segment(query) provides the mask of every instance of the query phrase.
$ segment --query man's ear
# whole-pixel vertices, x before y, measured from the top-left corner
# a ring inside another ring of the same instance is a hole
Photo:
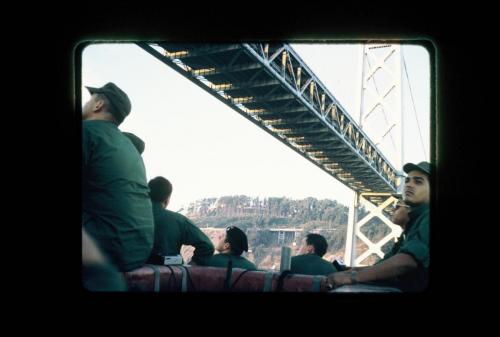
[[[314,254],[315,252],[314,246],[312,245],[306,245],[306,250],[307,254]]]
[[[97,112],[101,111],[104,106],[104,101],[102,99],[98,99],[96,100],[95,100],[93,108],[93,112]]]

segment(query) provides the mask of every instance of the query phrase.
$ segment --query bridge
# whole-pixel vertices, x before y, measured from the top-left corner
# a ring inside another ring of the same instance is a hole
[[[395,193],[397,189],[397,171],[330,92],[293,49],[290,45],[283,43],[255,44],[194,44],[160,43],[156,44],[138,43],[140,47],[196,84],[286,145],[288,146],[354,191],[361,193]],[[383,201],[374,194],[371,201],[378,205]]]
[[[270,239],[278,245],[289,245],[294,243],[301,244],[295,241],[297,237],[302,231],[303,233],[303,228],[297,227],[271,227],[269,228],[253,228],[249,230],[260,232],[266,232],[270,233]],[[199,227],[206,233],[212,231],[224,231],[225,227]],[[338,230],[334,228],[332,229],[326,228],[316,229],[309,231],[312,233],[316,233],[321,234],[321,232],[329,232]]]
[[[355,200],[350,210],[346,244],[346,262],[356,266],[371,254],[383,255],[381,247],[391,239],[400,235],[400,228],[392,224],[386,217],[386,209],[395,199],[390,196],[397,192],[400,174],[358,124],[352,118],[337,99],[311,70],[290,45],[283,43],[196,44],[188,43],[141,43],[137,45],[261,128],[355,192]],[[378,217],[392,229],[391,233],[378,243],[374,243],[360,232],[360,228],[373,217]],[[360,196],[369,201],[370,215],[358,221],[354,209],[361,200]],[[368,245],[368,250],[357,258],[354,249],[356,236]],[[363,79],[363,86],[368,81],[394,51],[379,63],[378,67]],[[278,241],[284,242],[285,231],[278,231]],[[380,100],[393,90],[393,85],[385,95],[376,93]]]

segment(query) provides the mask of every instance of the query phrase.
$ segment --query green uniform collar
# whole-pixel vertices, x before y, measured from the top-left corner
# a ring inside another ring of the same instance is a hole
[[[411,207],[411,211],[409,213],[409,219],[408,224],[404,232],[407,233],[409,230],[412,224],[414,224],[417,219],[425,212],[429,210],[429,204],[427,203],[415,207]]]

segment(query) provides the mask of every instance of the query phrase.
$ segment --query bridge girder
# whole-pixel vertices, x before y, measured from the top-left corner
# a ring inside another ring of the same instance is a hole
[[[139,46],[229,106],[353,190],[360,192],[372,191],[389,192],[396,192],[396,171],[372,142],[350,117],[341,105],[289,45],[280,43],[266,44],[227,44],[215,45],[179,44],[161,43],[163,53],[145,43],[138,43]],[[337,170],[331,168],[332,163],[340,165]],[[306,152],[304,147],[311,147]]]

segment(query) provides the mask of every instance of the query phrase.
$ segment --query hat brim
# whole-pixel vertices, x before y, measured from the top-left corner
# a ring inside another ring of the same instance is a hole
[[[416,170],[424,173],[428,175],[431,173],[417,165],[412,163],[409,163],[403,166],[403,170],[405,173],[409,173],[412,171]]]
[[[98,93],[99,92],[99,88],[85,86],[85,87],[89,92],[91,95],[95,93]]]

